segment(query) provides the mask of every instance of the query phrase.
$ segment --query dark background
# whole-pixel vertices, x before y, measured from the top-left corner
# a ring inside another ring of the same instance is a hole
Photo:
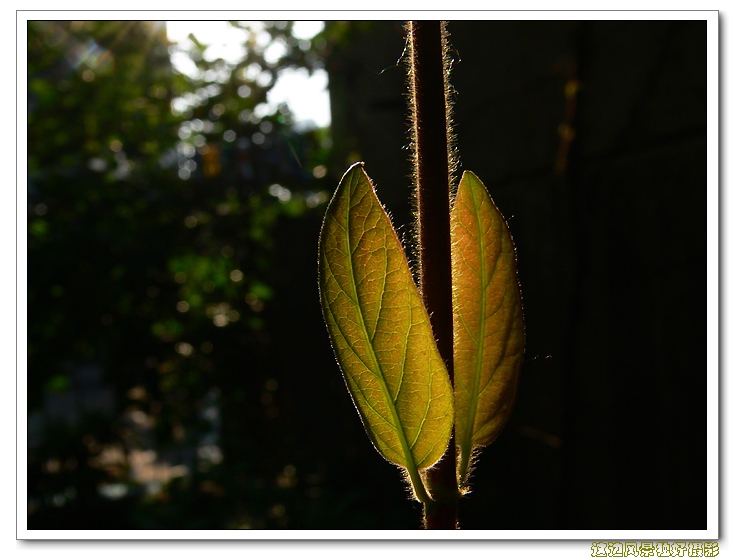
[[[256,528],[315,529],[411,529],[420,527],[420,505],[410,502],[398,471],[374,452],[339,375],[321,316],[317,287],[317,240],[326,201],[349,164],[361,159],[402,235],[410,240],[411,216],[405,101],[404,35],[400,22],[333,22],[309,45],[293,43],[279,66],[325,67],[330,76],[332,131],[302,132],[292,126],[286,109],[259,120],[248,116],[269,89],[236,74],[183,115],[170,114],[170,100],[209,85],[174,75],[166,61],[165,37],[143,24],[35,22],[29,25],[29,467],[29,528],[183,529]],[[706,529],[706,25],[704,21],[454,22],[449,24],[453,53],[454,118],[462,167],[479,175],[508,221],[516,243],[525,314],[527,347],[516,408],[504,433],[480,455],[471,495],[461,504],[460,523],[466,529]],[[73,59],[74,48],[92,41],[111,56],[113,67]],[[201,132],[209,149],[175,148],[195,119],[215,123]],[[268,189],[274,182],[290,189],[291,198],[283,202]],[[242,66],[259,62],[263,73],[272,70],[255,49]],[[289,27],[272,25],[272,37],[287,40]],[[237,142],[222,140],[225,129],[237,132]],[[95,157],[107,162],[103,171],[88,162]],[[186,180],[176,172],[198,163]],[[126,175],[120,153],[135,164]],[[250,96],[235,93],[248,82]]]

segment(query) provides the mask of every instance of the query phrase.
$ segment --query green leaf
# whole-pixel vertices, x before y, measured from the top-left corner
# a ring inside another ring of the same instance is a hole
[[[437,462],[445,452],[453,425],[453,395],[446,368],[438,352],[427,313],[415,285],[402,247],[362,165],[358,163],[352,166],[343,177],[328,207],[321,233],[319,269],[321,303],[334,350],[348,388],[370,439],[385,459],[407,470],[417,496],[422,502],[428,499],[418,472]]]
[[[465,484],[473,450],[490,443],[499,435],[510,414],[515,398],[524,344],[524,332],[520,288],[517,276],[515,249],[509,229],[482,182],[471,172],[464,172],[451,214],[453,302],[454,308],[454,356],[455,434],[458,451],[458,477],[461,484]]]

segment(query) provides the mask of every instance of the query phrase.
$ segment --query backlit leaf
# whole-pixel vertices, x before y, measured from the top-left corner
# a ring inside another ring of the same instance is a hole
[[[323,310],[334,350],[348,388],[370,439],[385,459],[407,470],[419,498],[425,501],[418,472],[436,463],[446,450],[453,423],[453,395],[446,368],[438,352],[427,313],[420,298],[399,240],[361,164],[355,164],[345,174],[328,207],[320,238],[320,291]]]
[[[515,397],[524,343],[524,331],[520,289],[517,276],[514,244],[506,223],[481,181],[471,172],[465,172],[462,177],[451,216],[453,300],[454,310],[454,354],[455,434],[459,457],[458,470],[460,482],[465,483],[473,449],[489,444],[498,436],[509,416]]]

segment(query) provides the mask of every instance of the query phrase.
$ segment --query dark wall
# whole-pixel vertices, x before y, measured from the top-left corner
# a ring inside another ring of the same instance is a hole
[[[702,529],[706,527],[706,270],[706,29],[704,21],[500,22],[451,22],[449,27],[455,60],[452,82],[456,90],[454,115],[462,168],[473,170],[484,182],[508,221],[515,238],[526,320],[527,346],[517,406],[505,433],[481,454],[472,495],[462,504],[461,523],[466,529]],[[364,160],[381,198],[404,233],[411,223],[405,101],[405,69],[395,65],[405,45],[400,23],[378,22],[353,28],[352,40],[333,52],[328,63],[333,110],[335,159],[342,172],[354,160]],[[363,484],[390,485],[398,478],[376,453],[365,470],[381,473]],[[362,430],[346,396],[340,403],[351,435]],[[335,364],[330,380],[340,376]]]

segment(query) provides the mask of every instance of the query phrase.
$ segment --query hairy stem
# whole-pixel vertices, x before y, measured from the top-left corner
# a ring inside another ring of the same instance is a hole
[[[445,74],[446,33],[442,22],[430,21],[411,21],[408,25],[410,41],[410,83],[412,110],[414,172],[416,187],[420,288],[423,301],[430,315],[432,328],[441,355],[453,381],[453,345],[450,216],[450,140]],[[457,507],[459,495],[456,477],[456,453],[453,435],[446,453],[437,465],[425,474],[433,501],[425,503],[425,529],[457,529]]]

